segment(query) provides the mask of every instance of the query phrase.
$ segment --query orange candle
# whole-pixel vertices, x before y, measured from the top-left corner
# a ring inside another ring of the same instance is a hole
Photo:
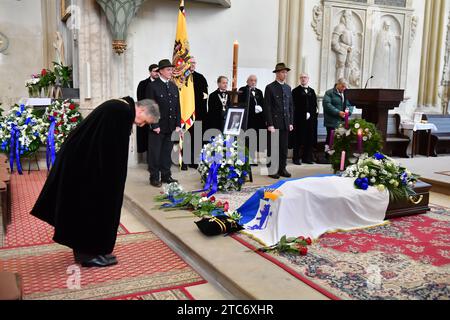
[[[238,64],[239,45],[240,44],[236,41],[234,42],[233,51],[233,77],[232,88],[233,90],[237,90]]]

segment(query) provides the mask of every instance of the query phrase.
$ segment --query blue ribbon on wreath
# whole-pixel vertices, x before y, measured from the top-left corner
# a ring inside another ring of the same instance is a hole
[[[209,191],[208,195],[207,196],[208,198],[217,193],[218,189],[218,172],[221,167],[221,164],[214,162],[213,162],[208,173],[204,189],[195,192],[197,192],[197,193]]]
[[[54,130],[55,132],[55,119],[56,118],[52,117],[50,118],[51,122],[47,138],[47,150],[46,155],[47,169],[50,170],[50,167],[54,164],[56,156],[55,143]]]
[[[170,203],[166,203],[162,205],[161,204],[161,208],[166,208],[164,209],[170,208],[174,208],[178,206],[180,204],[185,200],[185,198],[177,199],[172,195],[169,195],[166,199],[170,201]]]
[[[10,166],[11,172],[13,172],[14,166],[14,162],[16,162],[17,166],[18,173],[21,175],[23,174],[20,159],[20,144],[19,140],[20,136],[20,131],[17,127],[16,124],[11,124],[11,131],[10,152]]]

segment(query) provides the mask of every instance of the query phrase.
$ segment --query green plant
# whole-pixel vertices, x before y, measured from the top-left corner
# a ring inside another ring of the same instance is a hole
[[[41,76],[39,82],[39,87],[42,88],[47,88],[55,84],[56,82],[56,78],[55,73],[51,71],[46,69],[42,69],[41,74]]]
[[[56,76],[59,80],[62,87],[67,88],[71,88],[73,69],[72,71],[72,67],[68,66],[65,66],[59,63],[55,62],[53,62],[55,72]]]

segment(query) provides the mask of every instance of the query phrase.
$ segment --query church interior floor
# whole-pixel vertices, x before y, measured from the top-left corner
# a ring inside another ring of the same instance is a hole
[[[306,299],[317,300],[328,299],[325,295],[296,279],[287,272],[242,245],[230,237],[217,237],[209,238],[201,234],[194,223],[198,218],[185,211],[174,211],[166,212],[159,210],[158,206],[154,201],[154,197],[164,190],[149,186],[148,175],[145,165],[140,164],[129,169],[125,193],[124,206],[127,212],[124,216],[124,225],[130,225],[127,221],[129,214],[138,218],[139,225],[133,218],[132,223],[143,228],[148,228],[166,242],[173,250],[179,254],[207,280],[209,288],[218,294],[214,298],[222,296],[244,299]],[[185,190],[198,190],[202,188],[198,172],[192,169],[186,172],[180,171],[174,167],[172,171],[174,178],[179,180]],[[321,174],[328,174],[332,173],[328,165],[308,165],[296,166],[289,163],[288,168],[295,178]],[[245,186],[261,186],[273,184],[275,180],[263,175],[264,169],[260,172],[257,168],[253,167],[254,183]],[[435,204],[450,207],[450,197],[439,193],[431,193],[431,201]],[[200,293],[196,298],[202,299],[202,288],[199,286],[190,290],[195,298],[196,291]],[[444,168],[449,162],[449,158],[438,158]],[[415,162],[422,159],[418,158],[407,164],[409,168]]]

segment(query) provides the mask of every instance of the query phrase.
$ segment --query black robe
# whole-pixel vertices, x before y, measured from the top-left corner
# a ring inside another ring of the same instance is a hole
[[[143,153],[147,151],[148,147],[148,141],[149,127],[150,126],[146,125],[142,127],[137,127],[137,132],[136,130],[137,138],[137,152],[139,153]],[[137,89],[137,100],[139,101],[145,99],[146,99],[146,89],[147,87],[151,81],[150,77],[140,82]]]
[[[239,89],[239,104],[246,104],[250,102],[249,108],[246,113],[247,121],[247,129],[253,129],[257,131],[257,133],[259,129],[266,129],[265,122],[264,113],[262,112],[258,114],[255,111],[256,104],[264,108],[264,100],[263,93],[260,89],[255,89],[255,97],[251,93],[250,100],[248,95],[250,87],[246,86]]]
[[[202,139],[204,133],[206,129],[207,108],[208,94],[208,84],[206,78],[201,74],[197,72],[193,72],[193,77],[195,100],[195,121],[193,126],[189,130],[190,135],[191,139],[190,143],[185,142],[185,148],[190,148],[190,155],[190,159],[184,158],[184,163],[193,165],[198,163],[198,158],[201,150],[195,150],[195,139]],[[195,137],[195,130],[200,124],[201,122],[202,127],[201,134],[202,132],[202,137]],[[202,142],[199,146],[202,147]],[[186,152],[182,154],[189,154]]]
[[[228,95],[227,104],[226,102],[225,110],[223,110],[223,106],[221,101],[219,97],[220,91],[218,88],[217,90],[210,94],[208,102],[208,110],[206,122],[206,129],[216,129],[222,132],[224,128],[225,120],[227,110],[231,105],[231,101],[229,93]]]
[[[313,88],[308,87],[308,93],[305,92],[304,87],[299,86],[292,91],[294,107],[294,130],[292,133],[292,141],[293,145],[314,147],[317,143],[318,107],[317,97]],[[307,113],[310,112],[310,119],[307,121]]]
[[[57,154],[55,163],[51,170],[39,197],[32,210],[31,214],[55,227],[53,240],[58,243],[69,247],[76,251],[87,254],[102,255],[111,253],[114,248],[119,224],[128,164],[129,140],[135,117],[135,106],[132,98],[126,96],[127,103],[122,100],[110,100],[97,107],[68,137]]]

